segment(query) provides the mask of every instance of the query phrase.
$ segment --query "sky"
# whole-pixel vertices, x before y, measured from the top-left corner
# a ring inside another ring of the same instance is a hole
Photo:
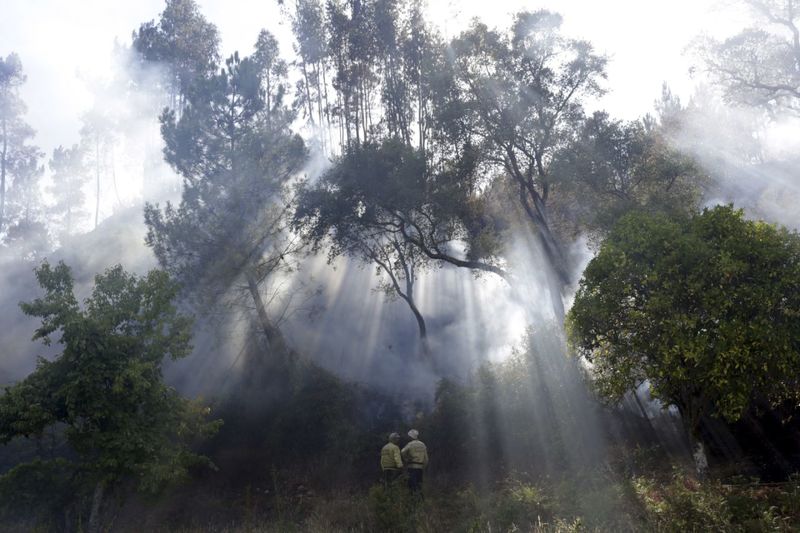
[[[428,0],[429,14],[446,35],[453,36],[466,26],[473,17],[479,16],[491,26],[507,26],[513,13],[521,9],[549,8],[563,14],[565,33],[592,41],[597,50],[610,56],[607,87],[610,92],[597,104],[619,118],[632,119],[650,111],[664,81],[680,96],[688,99],[695,81],[690,77],[691,56],[684,51],[693,38],[704,32],[719,36],[731,33],[746,22],[721,0],[675,0],[657,2],[649,0],[608,0],[604,1],[568,0],[534,2],[519,0],[466,1]],[[79,115],[93,104],[88,85],[107,74],[111,66],[111,54],[115,41],[129,44],[131,32],[143,22],[157,18],[164,5],[162,0],[3,0],[3,15],[0,19],[0,55],[4,56],[13,51],[19,54],[29,79],[21,92],[29,108],[28,121],[37,131],[36,143],[49,155],[58,144],[68,145],[78,141]],[[291,54],[291,38],[288,25],[282,18],[277,0],[199,0],[202,12],[220,30],[223,56],[235,51],[249,52],[260,29],[266,27],[282,40],[284,55]]]

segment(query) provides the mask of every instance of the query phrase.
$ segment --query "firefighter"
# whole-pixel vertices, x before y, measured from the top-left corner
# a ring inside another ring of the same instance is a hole
[[[409,488],[413,494],[420,494],[422,488],[423,476],[423,472],[428,463],[428,455],[426,445],[418,439],[419,433],[416,429],[412,429],[407,433],[411,440],[402,450],[401,453],[407,467],[408,473],[408,484]]]
[[[386,488],[401,474],[403,467],[403,463],[399,446],[397,445],[400,440],[400,435],[396,432],[389,434],[389,442],[381,449],[380,464],[382,471],[384,488]]]

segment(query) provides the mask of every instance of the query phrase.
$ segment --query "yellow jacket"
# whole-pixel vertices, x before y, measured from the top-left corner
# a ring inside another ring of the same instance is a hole
[[[426,467],[428,463],[428,456],[425,444],[418,440],[412,440],[403,448],[401,453],[403,458],[405,458],[408,468],[415,469],[422,469]]]
[[[393,469],[403,469],[403,464],[400,449],[396,444],[389,442],[382,449],[380,463],[382,470]]]

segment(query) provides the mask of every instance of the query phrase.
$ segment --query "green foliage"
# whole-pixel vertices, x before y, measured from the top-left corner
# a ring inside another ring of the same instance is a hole
[[[6,443],[17,437],[36,437],[55,425],[62,426],[70,452],[64,458],[20,464],[0,478],[0,484],[12,491],[4,496],[4,502],[36,500],[48,490],[30,494],[23,489],[47,483],[56,492],[68,485],[83,488],[97,484],[112,485],[125,480],[133,480],[141,491],[156,492],[167,484],[183,479],[191,466],[209,462],[190,450],[196,438],[213,434],[222,422],[206,420],[209,410],[198,403],[185,399],[162,382],[162,365],[165,358],[180,359],[190,352],[190,319],[180,314],[172,303],[178,289],[164,272],[155,270],[140,278],[127,274],[119,265],[96,277],[92,293],[80,306],[74,294],[70,269],[63,262],[54,267],[45,262],[36,271],[36,276],[46,295],[20,306],[26,314],[41,318],[42,322],[33,337],[49,345],[57,332],[62,351],[53,360],[40,359],[34,372],[17,384],[6,388],[0,399],[0,441]]]
[[[420,272],[447,263],[462,267],[505,275],[504,271],[495,265],[500,246],[497,220],[491,217],[475,187],[475,165],[464,162],[459,166],[441,166],[437,171],[430,168],[426,153],[413,148],[396,137],[378,143],[366,143],[348,148],[346,152],[320,179],[315,186],[302,194],[295,215],[295,224],[318,249],[323,243],[330,245],[329,258],[345,255],[374,266],[383,279],[381,287],[388,295],[400,297],[408,303],[418,321],[421,337],[425,337],[425,323],[414,302],[414,284]],[[465,260],[448,250],[454,241],[465,245]]]
[[[514,526],[528,530],[538,523],[549,521],[553,511],[553,505],[548,496],[540,488],[510,477],[496,493],[492,509],[493,520],[498,526],[507,530]]]
[[[37,458],[29,462],[17,465],[0,476],[0,492],[3,496],[2,508],[6,515],[23,514],[33,514],[40,520],[45,521],[69,508],[77,494],[81,493],[83,489],[81,485],[84,480],[77,476],[72,462],[63,458],[49,459],[45,460]]]
[[[351,465],[355,462],[358,441],[361,436],[357,432],[358,396],[336,377],[316,367],[309,367],[291,393],[282,403],[269,433],[268,446],[274,450],[282,450],[286,461],[296,460],[300,462],[324,462],[327,457],[335,458],[334,462],[343,465]]]
[[[691,157],[673,148],[663,125],[652,126],[644,120],[628,122],[612,120],[606,112],[596,112],[586,119],[574,140],[558,152],[552,165],[554,179],[563,192],[557,201],[561,210],[567,211],[571,221],[592,232],[607,233],[622,216],[632,211],[640,211],[681,215],[694,212],[700,199],[700,186],[704,181],[703,173]]]
[[[601,83],[605,75],[606,58],[595,53],[590,43],[565,37],[561,31],[562,17],[556,13],[540,10],[535,12],[524,11],[516,14],[509,30],[504,32],[492,29],[479,21],[452,42],[455,88],[443,108],[456,110],[455,119],[460,126],[459,136],[481,148],[481,158],[491,173],[506,180],[527,220],[534,226],[541,240],[543,252],[564,284],[568,281],[564,258],[548,220],[548,203],[555,184],[551,166],[555,154],[569,143],[583,119],[582,100],[603,94]]]
[[[376,526],[380,531],[395,532],[414,531],[413,520],[414,503],[411,495],[404,483],[405,479],[398,479],[395,483],[385,488],[379,484],[370,488],[368,495],[369,508]]]
[[[719,481],[701,482],[676,471],[669,480],[663,481],[648,477],[636,477],[631,482],[636,495],[644,510],[644,518],[650,529],[663,532],[704,531],[747,532],[784,532],[795,531],[800,525],[797,478],[784,485],[739,484],[723,485]]]
[[[177,207],[168,202],[163,210],[157,205],[146,204],[145,221],[148,227],[146,242],[153,250],[161,265],[183,283],[188,295],[200,297],[200,309],[209,310],[235,294],[237,282],[245,281],[267,340],[281,353],[285,353],[280,332],[270,319],[260,291],[263,282],[272,280],[275,273],[291,270],[293,257],[303,244],[289,232],[287,216],[292,207],[289,184],[307,161],[307,152],[302,138],[289,130],[293,115],[282,102],[281,72],[267,33],[263,35],[255,58],[230,57],[217,75],[197,81],[187,96],[187,104],[178,116],[175,110],[166,110],[161,118],[166,160],[184,179],[181,202]]]
[[[138,30],[133,33],[133,47],[145,61],[166,65],[169,72],[167,87],[174,102],[175,98],[185,96],[194,82],[214,72],[218,58],[219,35],[216,26],[206,20],[200,12],[198,5],[194,0],[166,0],[166,5],[157,23],[153,21],[142,24]]]
[[[737,421],[756,399],[765,399],[774,405],[799,396],[796,377],[800,371],[800,238],[796,233],[764,223],[746,220],[741,211],[723,206],[705,210],[694,218],[673,220],[662,216],[635,214],[623,218],[610,234],[586,270],[568,320],[571,339],[579,352],[591,361],[598,390],[604,397],[615,400],[648,379],[654,397],[678,407],[692,430],[703,416],[711,415]]]

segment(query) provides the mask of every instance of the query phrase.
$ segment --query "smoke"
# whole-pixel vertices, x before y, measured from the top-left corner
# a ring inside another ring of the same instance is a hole
[[[559,297],[533,236],[519,233],[509,244],[509,260],[522,283],[513,287],[487,273],[477,277],[465,270],[447,266],[425,273],[418,282],[416,298],[429,327],[431,361],[416,359],[418,336],[414,318],[402,300],[389,301],[377,290],[374,269],[342,259],[329,266],[323,257],[310,257],[292,279],[278,280],[288,293],[311,290],[311,296],[281,324],[290,346],[345,379],[370,384],[392,393],[429,399],[441,376],[465,381],[480,363],[504,361],[521,342],[529,325],[553,322],[553,300]],[[30,79],[22,94],[31,107],[30,120],[39,131],[38,142],[48,154],[58,144],[69,145],[77,141],[81,115],[93,109],[113,117],[117,125],[111,151],[104,159],[101,186],[101,217],[107,220],[94,231],[67,241],[49,259],[64,258],[78,273],[80,290],[86,292],[93,274],[117,263],[139,274],[156,265],[151,251],[144,246],[143,202],[176,198],[180,180],[162,160],[157,115],[163,103],[151,88],[159,86],[159,69],[134,70],[129,50],[109,51],[115,36],[126,35],[141,21],[152,19],[163,6],[158,0],[111,8],[98,0],[68,10],[62,7],[48,9],[37,3],[11,2],[0,31],[21,55]],[[565,15],[566,32],[594,41],[599,49],[612,55],[609,82],[615,89],[596,104],[621,117],[638,116],[648,109],[665,75],[685,89],[690,85],[680,49],[710,17],[709,5],[687,2],[665,6],[658,17],[692,24],[649,24],[639,2],[587,7],[583,1],[552,5]],[[751,165],[747,174],[738,173],[737,148],[717,143],[730,129],[700,115],[676,142],[682,146],[705,147],[696,154],[710,167],[724,167],[718,194],[708,201],[735,201],[774,220],[796,225],[797,177],[787,162],[778,168]],[[246,322],[253,311],[242,305],[225,316],[204,317],[197,326],[194,355],[170,368],[167,374],[186,391],[210,393],[241,368],[241,357],[254,334]],[[42,349],[27,341],[36,324],[22,316],[15,304],[37,295],[30,264],[13,260],[0,283],[3,310],[0,326],[9,340],[2,348],[2,379],[17,379],[33,368],[35,354]],[[246,7],[247,11],[201,1],[204,14],[220,28],[225,52],[249,49],[260,27],[267,26],[280,38],[283,50],[290,50],[288,25],[276,25],[277,7]],[[461,3],[430,5],[431,18],[452,36],[475,15],[487,16],[487,23],[506,24],[509,13],[526,6],[510,0],[488,9]],[[572,250],[580,271],[592,255],[583,239]],[[317,153],[307,171],[312,180],[328,161]],[[781,145],[782,134],[770,133],[776,155],[791,152]],[[63,46],[35,38],[34,23]],[[650,56],[629,40],[657,42]],[[619,31],[621,23],[636,30],[632,35]],[[281,314],[282,302],[277,299],[270,310]],[[641,24],[624,23],[634,13]],[[88,203],[94,203],[93,193],[87,189]],[[677,27],[687,36],[672,34]],[[136,79],[134,90],[127,82]]]
[[[795,229],[800,228],[800,172],[797,167],[800,160],[800,118],[790,113],[775,116],[770,120],[758,109],[727,106],[710,88],[701,86],[684,112],[679,131],[671,138],[676,148],[694,155],[711,179],[705,192],[704,204],[708,206],[731,203],[745,211],[749,217],[765,220]]]
[[[62,260],[72,268],[79,300],[89,295],[94,276],[119,263],[130,272],[141,274],[156,266],[155,258],[144,242],[146,231],[142,212],[144,201],[162,201],[176,197],[180,180],[164,161],[161,154],[163,145],[159,131],[158,114],[161,104],[156,90],[163,73],[157,68],[131,69],[135,63],[130,50],[118,47],[101,78],[81,77],[82,90],[89,95],[88,108],[81,109],[82,100],[67,87],[63,96],[76,99],[64,105],[78,118],[87,111],[100,116],[111,125],[104,139],[99,168],[100,176],[100,224],[93,230],[93,221],[89,216],[69,235],[65,235],[58,221],[50,219],[46,208],[53,200],[46,193],[50,176],[45,176],[41,201],[44,205],[44,219],[52,224],[51,231],[60,242],[55,250],[39,250],[34,261],[20,256],[14,247],[0,248],[0,329],[3,333],[3,342],[0,348],[0,380],[4,383],[19,380],[35,368],[36,356],[52,356],[58,347],[47,348],[30,340],[38,324],[37,320],[23,315],[18,306],[19,301],[29,301],[42,294],[32,271],[44,257],[52,264]],[[54,113],[53,127],[41,137],[55,145],[67,146],[78,141],[78,128],[63,131],[58,113],[66,113],[63,108]],[[96,168],[91,164],[91,183],[86,184],[83,210],[92,213],[97,199],[94,180]],[[40,100],[27,101],[31,110],[39,109]],[[30,118],[33,123],[37,113],[32,112]],[[60,96],[55,103],[60,106]]]

